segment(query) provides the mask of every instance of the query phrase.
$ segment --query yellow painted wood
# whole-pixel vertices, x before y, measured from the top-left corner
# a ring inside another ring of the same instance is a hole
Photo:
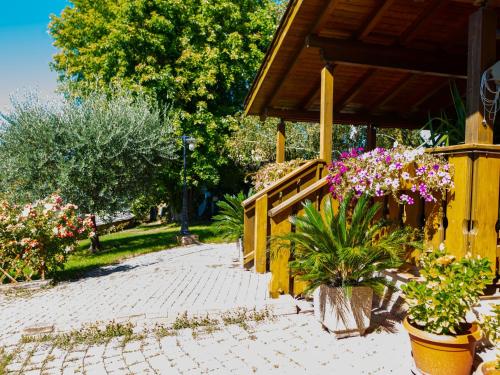
[[[437,202],[426,202],[424,209],[425,214],[424,237],[424,246],[427,250],[427,248],[437,249],[444,240],[443,212],[442,207],[442,199],[441,195],[437,195]]]
[[[388,219],[396,223],[400,222],[400,219],[402,215],[402,206],[395,200],[393,196],[390,195],[388,198]]]
[[[278,124],[277,129],[276,151],[276,162],[279,163],[283,163],[285,160],[285,150],[286,134],[286,130],[285,123],[282,119]]]
[[[409,191],[410,192],[404,192],[408,195],[413,198],[415,204],[411,205],[404,205],[404,224],[411,226],[414,228],[419,228],[421,225],[421,219],[424,208],[422,200],[418,193]]]
[[[325,66],[321,72],[321,91],[320,114],[320,159],[329,162],[332,160],[332,138],[333,116],[333,112],[334,102],[333,98],[334,88],[334,81],[333,68],[329,66]]]
[[[290,272],[289,267],[290,249],[284,248],[282,242],[272,239],[270,245],[270,270],[272,274],[269,286],[269,293],[272,298],[278,298],[280,294],[287,294],[291,291],[289,290],[290,282]],[[290,233],[291,229],[291,225],[287,214],[281,214],[271,218],[271,238],[285,234]]]
[[[293,280],[293,295],[296,296],[302,295],[304,291],[309,285],[310,284],[306,281],[301,280],[298,278],[296,276]]]
[[[468,228],[470,217],[472,169],[472,159],[467,155],[450,155],[448,162],[454,166],[455,173],[454,178],[454,187],[448,195],[446,214],[448,225],[446,229],[446,238],[445,242],[449,252],[458,257],[464,257],[468,249],[469,233]]]
[[[264,273],[267,271],[266,266],[266,257],[268,237],[268,218],[267,214],[268,198],[266,194],[257,199],[255,206],[255,217],[254,240],[254,257],[255,271],[258,273]]]
[[[500,175],[500,155],[496,156],[488,156],[480,155],[473,161],[473,190],[471,206],[471,213],[472,229],[469,236],[470,242],[470,249],[473,255],[489,258],[493,265],[495,265],[497,248],[498,233],[495,228],[498,218]]]
[[[244,225],[243,244],[244,264],[243,264],[246,269],[250,269],[253,265],[253,256],[249,256],[254,250],[254,238],[255,232],[254,228],[255,222],[255,208],[252,204],[252,206],[247,208],[244,213]]]

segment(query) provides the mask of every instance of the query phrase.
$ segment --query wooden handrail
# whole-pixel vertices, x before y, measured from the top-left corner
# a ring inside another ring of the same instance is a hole
[[[280,179],[276,181],[271,185],[248,198],[242,202],[242,207],[247,207],[255,202],[259,198],[266,194],[267,194],[276,189],[276,187],[283,184],[292,179],[311,168],[316,165],[322,163],[327,164],[323,160],[319,159],[308,161],[301,166]]]
[[[273,217],[277,215],[298,203],[305,199],[309,195],[321,189],[328,184],[326,176],[288,199],[272,209],[268,211],[268,216]]]

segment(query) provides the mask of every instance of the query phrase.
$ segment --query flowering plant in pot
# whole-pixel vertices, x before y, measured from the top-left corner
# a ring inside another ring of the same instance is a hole
[[[341,203],[336,214],[331,199],[326,199],[321,212],[310,202],[304,203],[304,215],[290,218],[297,231],[278,237],[282,244],[274,248],[272,255],[284,247],[291,249],[292,259],[289,264],[292,274],[296,277],[308,283],[308,287],[305,292],[313,294],[315,316],[326,328],[340,337],[361,334],[369,327],[371,314],[373,292],[380,294],[392,283],[378,274],[383,270],[401,265],[405,246],[411,243],[413,230],[406,228],[390,228],[382,221],[374,219],[381,206],[377,203],[372,205],[370,197],[363,195],[356,200],[351,193]]]
[[[340,159],[330,164],[328,179],[330,186],[330,191],[334,198],[341,199],[353,190],[358,197],[365,193],[375,198],[391,194],[399,204],[413,205],[417,197],[429,202],[437,202],[436,193],[444,193],[453,187],[453,168],[441,157],[429,154],[422,148],[413,149],[402,146],[397,146],[391,149],[378,148],[366,153],[361,147],[341,154]]]
[[[495,304],[492,309],[492,314],[487,314],[482,316],[482,321],[479,323],[484,333],[490,344],[495,346],[497,354],[496,356],[496,360],[488,361],[481,364],[481,370],[484,375],[496,375],[500,374],[500,304]]]
[[[487,284],[493,279],[489,260],[484,258],[473,258],[469,256],[459,260],[448,254],[442,244],[439,249],[426,251],[420,258],[421,270],[421,280],[414,280],[401,287],[408,307],[408,313],[403,323],[409,334],[416,367],[424,374],[443,375],[451,374],[458,375],[469,375],[472,367],[476,342],[481,338],[482,334],[478,324],[467,322],[466,318],[471,312]]]

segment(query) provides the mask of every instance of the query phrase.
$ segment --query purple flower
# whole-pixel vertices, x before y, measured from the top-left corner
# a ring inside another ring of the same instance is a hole
[[[438,171],[439,169],[439,165],[438,164],[434,164],[432,168],[435,170],[433,171]]]
[[[414,203],[414,199],[406,194],[402,194],[400,197],[400,200],[404,203],[409,205],[413,205]]]

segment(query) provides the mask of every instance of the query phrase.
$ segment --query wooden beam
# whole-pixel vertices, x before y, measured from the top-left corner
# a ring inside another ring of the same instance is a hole
[[[425,27],[434,14],[441,9],[449,4],[449,0],[433,0],[428,3],[418,16],[405,31],[399,39],[399,44],[406,45],[412,42]]]
[[[340,0],[328,0],[326,5],[320,13],[319,16],[314,24],[314,25],[311,30],[312,33],[317,33],[322,29],[326,22],[330,19],[332,14],[338,6],[340,2]]]
[[[357,39],[362,40],[366,38],[376,26],[383,15],[386,11],[396,0],[382,0],[377,8],[367,18],[368,22],[359,33]]]
[[[382,115],[374,115],[367,113],[347,113],[333,112],[333,122],[336,124],[359,125],[366,125],[372,123],[376,123],[378,128],[399,128],[418,129],[422,127],[427,120],[425,116],[414,115],[406,117],[398,113],[390,113]],[[267,113],[269,117],[278,117],[288,121],[298,121],[318,123],[320,118],[320,111],[309,111],[293,109],[284,109],[268,108]]]
[[[478,143],[493,144],[493,129],[494,125],[488,117],[483,117],[483,107],[480,93],[481,77],[484,71],[496,61],[496,31],[497,17],[494,10],[486,8],[481,8],[470,16],[469,23],[468,50],[468,65],[467,96],[467,113],[465,143]]]
[[[334,91],[334,80],[333,67],[326,65],[321,72],[321,91],[320,114],[320,153],[318,157],[328,163],[332,160],[332,155],[333,109],[334,103],[333,99]]]
[[[273,106],[273,103],[277,95],[280,91],[284,85],[286,81],[286,77],[291,73],[294,68],[297,61],[304,48],[305,47],[302,47],[297,50],[292,58],[291,58],[285,73],[282,75],[282,79],[279,81],[278,85],[275,86],[273,90],[269,96],[269,98],[266,102],[269,106]]]
[[[445,54],[440,55],[436,52],[428,53],[425,51],[393,46],[387,46],[377,45],[354,41],[341,40],[330,38],[319,37],[315,35],[309,35],[306,39],[306,46],[310,48],[317,48],[321,49],[324,59],[335,64],[343,64],[368,67],[439,76],[466,79],[466,56]]]
[[[412,105],[410,111],[416,111],[419,107],[430,99],[444,88],[444,87],[449,86],[449,82],[451,82],[447,79],[445,79],[445,80],[436,86],[415,102]]]
[[[281,118],[279,124],[278,122],[277,131],[276,152],[276,162],[279,163],[283,163],[285,160],[285,148],[286,136],[285,129],[286,131],[285,121]]]
[[[370,151],[376,148],[376,127],[372,124],[368,124],[367,129],[367,150],[365,151]]]
[[[389,88],[384,92],[382,94],[379,98],[376,98],[374,102],[370,103],[368,108],[368,112],[373,112],[376,108],[383,107],[386,103],[390,102],[393,98],[397,97],[400,93],[406,86],[410,82],[418,75],[414,74],[408,73],[401,78],[396,84]]]
[[[345,105],[347,103],[353,99],[362,89],[367,80],[375,73],[376,69],[370,67],[351,87],[335,104],[335,108],[337,111],[341,111]]]

